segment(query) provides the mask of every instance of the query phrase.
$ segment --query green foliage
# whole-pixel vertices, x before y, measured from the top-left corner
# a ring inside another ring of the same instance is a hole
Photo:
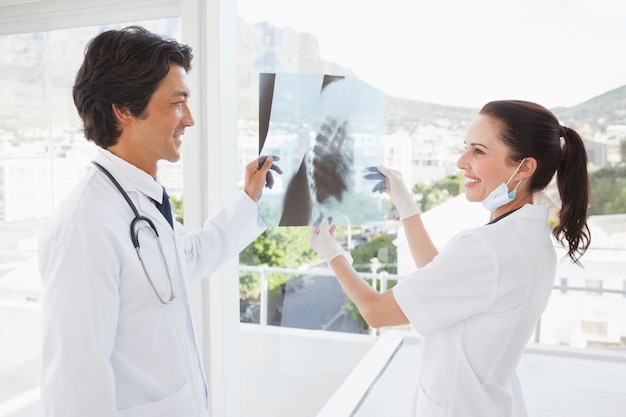
[[[417,197],[417,202],[418,206],[422,212],[426,211],[445,202],[463,191],[463,177],[460,171],[457,175],[450,175],[432,184],[418,183],[413,186],[412,191]]]
[[[243,250],[239,256],[240,264],[247,265],[266,265],[271,267],[292,268],[299,268],[302,264],[317,258],[317,253],[309,246],[309,227],[274,227],[268,229]],[[241,294],[257,298],[260,291],[260,278],[258,273],[242,272],[240,276],[240,284]],[[174,214],[180,223],[184,223],[184,209],[183,198],[178,198],[171,196],[170,201]],[[270,274],[269,279],[269,291],[279,291],[287,278],[285,274]],[[261,212],[262,217],[269,215],[267,207],[262,207]],[[338,231],[338,236],[341,237],[341,231]]]
[[[368,324],[361,314],[357,306],[352,300],[348,299],[344,306],[343,311],[347,313],[352,315],[353,317],[359,324],[362,329],[365,330],[369,328]],[[397,281],[393,281],[389,280],[391,281],[387,281],[387,290],[392,289],[397,283]],[[380,281],[376,281],[375,289],[379,292],[381,292],[381,285]],[[367,278],[368,285],[372,286],[372,280]]]
[[[452,197],[447,189],[443,189],[433,188],[422,200],[422,211],[426,211],[432,208],[444,203]]]
[[[175,216],[177,221],[181,223],[182,224],[184,224],[184,208],[183,197],[179,198],[172,196],[170,198],[170,203]]]
[[[368,329],[369,325],[368,324],[361,314],[356,305],[352,300],[348,299],[348,300],[344,306],[343,309],[344,312],[351,315],[359,324],[362,330]]]
[[[622,188],[618,195],[616,195],[614,200],[606,203],[605,206],[605,210],[606,214],[626,213],[626,188]]]
[[[271,267],[290,268],[298,268],[303,264],[317,258],[317,253],[309,246],[309,227],[270,227],[242,251],[239,256],[240,264],[247,265],[266,265]],[[240,278],[241,293],[256,297],[260,292],[260,281],[258,274],[248,273],[241,273]],[[270,274],[269,279],[269,291],[280,291],[287,278],[286,274]]]
[[[590,180],[591,186],[590,201],[590,207],[589,214],[594,215],[607,214],[626,213],[626,166],[621,166],[617,167],[604,167],[590,174]]]
[[[249,265],[264,265],[280,267],[285,267],[287,254],[284,246],[279,244],[277,240],[269,238],[272,233],[269,228],[240,253],[240,264]]]
[[[372,237],[360,248],[350,251],[354,261],[353,265],[358,272],[371,272],[371,259],[375,257],[380,261],[381,267],[378,272],[382,271],[386,271],[391,274],[397,273],[397,250],[393,242],[397,235],[379,234]]]

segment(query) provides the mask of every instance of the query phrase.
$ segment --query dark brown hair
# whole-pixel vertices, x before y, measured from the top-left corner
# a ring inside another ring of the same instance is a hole
[[[561,206],[558,216],[559,222],[553,230],[553,235],[563,245],[567,242],[568,255],[576,264],[580,264],[579,260],[589,246],[590,234],[587,224],[587,216],[590,188],[587,167],[587,157],[583,141],[576,131],[561,125],[555,115],[543,106],[530,102],[514,100],[490,102],[481,109],[480,114],[495,118],[501,125],[500,139],[510,148],[509,160],[520,162],[524,157],[533,157],[537,162],[537,167],[529,182],[531,192],[544,190],[555,174],[561,201]]]
[[[83,122],[85,137],[104,149],[116,144],[121,132],[117,125],[112,106],[127,110],[135,117],[141,116],[145,110],[152,95],[161,81],[168,73],[171,65],[178,65],[189,71],[191,67],[192,54],[189,46],[180,44],[173,39],[165,39],[139,26],[132,26],[119,30],[112,30],[104,32],[92,39],[87,46],[83,63],[77,74],[73,90],[74,103]]]

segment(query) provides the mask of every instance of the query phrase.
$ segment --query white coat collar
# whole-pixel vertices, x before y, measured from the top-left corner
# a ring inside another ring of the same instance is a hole
[[[163,194],[162,185],[146,172],[133,165],[103,148],[98,148],[95,160],[110,172],[120,184],[125,191],[138,191],[144,194],[153,200],[162,203]]]
[[[492,225],[500,223],[505,223],[505,220],[509,220],[518,218],[522,218],[536,220],[544,221],[548,218],[549,212],[549,206],[545,204],[526,204],[521,207],[496,219],[486,224],[488,225]]]

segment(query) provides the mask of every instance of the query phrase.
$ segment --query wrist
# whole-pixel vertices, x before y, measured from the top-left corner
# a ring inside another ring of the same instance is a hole
[[[400,220],[404,220],[414,216],[420,214],[420,212],[416,204],[412,204],[414,205],[410,207],[406,207],[402,210],[398,209],[399,213]]]
[[[411,196],[407,193],[398,199],[396,206],[401,221],[402,220],[420,213],[419,209],[417,205]]]
[[[353,264],[353,259],[350,253],[350,252],[347,251],[343,249],[341,253],[336,253],[332,258],[327,260],[328,265],[331,266],[339,260],[344,259],[351,265]]]

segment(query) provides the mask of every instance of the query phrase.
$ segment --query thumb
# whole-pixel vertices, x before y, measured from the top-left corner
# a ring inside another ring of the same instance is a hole
[[[329,220],[326,218],[324,218],[320,224],[318,229],[319,233],[329,233],[330,225]]]
[[[393,175],[394,171],[391,169],[382,165],[381,165],[376,168],[386,177],[389,177]]]
[[[273,161],[273,157],[272,156],[268,156],[264,158],[263,157],[259,158],[259,167],[258,167],[261,172],[265,174],[269,171],[272,165]]]

